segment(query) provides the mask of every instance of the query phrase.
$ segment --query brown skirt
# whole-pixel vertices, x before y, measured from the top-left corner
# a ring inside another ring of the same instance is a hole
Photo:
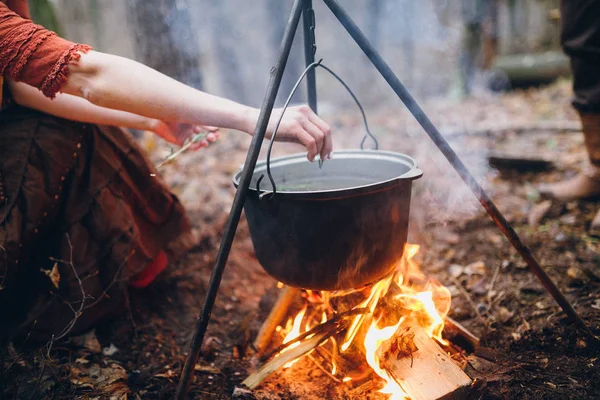
[[[115,127],[103,127],[69,121],[17,106],[12,106],[0,112],[0,319],[0,338],[28,335],[43,340],[81,331],[116,311],[122,310],[128,284],[132,278],[142,271],[164,250],[170,261],[191,243],[189,224],[183,207],[165,185],[128,133]]]

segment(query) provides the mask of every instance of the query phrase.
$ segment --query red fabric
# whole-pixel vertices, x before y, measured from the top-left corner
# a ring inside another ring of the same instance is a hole
[[[6,78],[24,82],[39,89],[48,97],[53,98],[67,81],[68,67],[69,63],[77,61],[80,56],[80,51],[84,53],[90,50],[90,46],[73,43],[59,37],[53,32],[49,31],[27,19],[29,11],[25,0],[7,0],[7,5],[0,1],[0,75]]]
[[[153,261],[140,272],[134,276],[130,283],[131,286],[135,288],[143,288],[148,286],[159,274],[165,270],[168,264],[168,259],[165,252],[161,250],[157,255]]]

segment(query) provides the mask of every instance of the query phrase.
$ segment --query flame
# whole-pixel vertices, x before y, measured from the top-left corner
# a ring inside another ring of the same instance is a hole
[[[379,349],[383,343],[391,338],[396,332],[404,320],[401,318],[396,325],[385,327],[382,329],[377,328],[377,323],[375,322],[370,326],[365,337],[364,343],[366,354],[366,361],[376,374],[386,381],[386,385],[378,391],[381,393],[390,395],[389,400],[400,400],[407,399],[408,396],[400,386],[389,374],[389,373],[380,367],[380,359],[378,353]]]
[[[357,308],[368,308],[371,314],[373,313],[380,299],[386,294],[392,278],[384,278],[378,282],[373,286],[367,299],[358,305]],[[367,316],[366,314],[362,314],[355,317],[349,329],[344,342],[341,347],[341,351],[344,352],[348,350],[354,339],[360,327]]]
[[[415,322],[432,338],[444,345],[449,343],[443,339],[444,318],[450,310],[450,293],[442,284],[427,279],[414,259],[421,246],[407,244],[402,258],[398,263],[396,272],[372,285],[365,299],[353,308],[365,308],[369,311],[354,317],[340,346],[333,336],[320,346],[330,346],[329,356],[331,365],[331,373],[334,377],[341,372],[338,360],[338,347],[341,352],[347,352],[358,337],[363,337],[362,344],[364,348],[366,361],[375,373],[385,381],[385,385],[379,392],[390,395],[389,400],[407,399],[408,395],[385,369],[380,360],[381,347],[384,343],[393,338],[400,327],[407,321]],[[313,325],[325,323],[333,311],[330,301],[355,292],[350,290],[334,292],[307,291],[305,307],[292,319],[288,322],[284,344],[298,337],[302,332],[308,332]],[[398,320],[395,324],[380,328],[378,324]],[[380,300],[385,297],[386,308],[378,307]],[[353,377],[346,376],[341,379],[344,383],[351,381]],[[308,306],[319,311],[307,314]],[[286,363],[285,368],[292,366],[298,359]],[[281,352],[282,353],[300,344],[296,343]],[[377,308],[377,318],[373,317]]]
[[[301,324],[305,314],[307,310],[307,305],[305,305],[301,311],[297,314],[293,321],[291,329],[289,329],[289,332],[285,337],[283,341],[283,345],[298,337],[301,333]],[[293,344],[280,352],[283,353],[300,345],[300,343],[298,342]],[[290,367],[300,359],[298,358],[285,364],[283,368],[286,369]],[[311,328],[307,327],[306,332]]]

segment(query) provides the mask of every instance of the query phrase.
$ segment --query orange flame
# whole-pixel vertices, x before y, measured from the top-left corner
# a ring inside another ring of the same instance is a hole
[[[298,313],[294,319],[292,326],[288,333],[283,340],[283,344],[287,343],[296,338],[301,334],[300,329],[301,331],[301,324],[305,314],[307,310],[307,305],[305,305],[302,310]],[[283,353],[300,345],[301,343],[297,342],[283,350],[281,353]],[[290,367],[297,362],[299,358],[291,361],[285,364],[283,368],[286,369]],[[311,328],[307,328],[307,332],[308,330]]]
[[[364,336],[363,343],[366,361],[376,374],[384,380],[386,384],[379,392],[390,395],[389,400],[399,400],[409,398],[401,386],[390,375],[380,363],[381,346],[393,337],[404,322],[409,320],[414,321],[424,329],[428,336],[443,344],[448,344],[442,337],[444,318],[450,310],[450,292],[440,284],[426,279],[414,257],[418,254],[420,246],[407,244],[402,258],[395,273],[379,281],[372,286],[366,299],[354,308],[366,308],[369,312],[354,317],[339,348],[343,353],[348,350],[361,331]],[[313,308],[317,303],[322,307],[320,319],[315,315],[314,321],[305,321],[304,332],[309,331],[312,324],[327,322],[327,310],[331,310],[329,300],[347,294],[339,292],[309,292],[306,305],[296,316],[292,322],[288,321],[287,334],[283,340],[284,344],[301,335],[302,323],[310,303]],[[381,299],[389,293],[392,284],[397,286],[394,290],[397,294],[385,298],[390,305],[388,314],[384,309],[382,317],[375,321],[373,315]],[[331,374],[335,376],[340,370],[337,360],[337,341],[332,337],[325,343],[330,343],[333,349],[331,357]],[[402,315],[396,324],[379,328],[377,322],[388,321],[396,315]],[[368,320],[373,320],[368,328],[361,329]],[[286,364],[283,368],[288,368],[295,363],[297,359]],[[343,377],[342,382],[350,382],[352,377]],[[300,345],[296,343],[281,353]],[[402,310],[402,314],[397,314],[398,310]]]
[[[369,328],[365,337],[364,344],[366,352],[366,361],[376,374],[386,381],[386,385],[378,391],[381,393],[390,395],[389,400],[400,400],[407,399],[408,396],[396,381],[390,376],[388,372],[380,367],[380,359],[378,353],[378,351],[382,344],[391,338],[396,332],[404,320],[400,319],[396,325],[386,327],[382,329],[378,329],[375,321]]]

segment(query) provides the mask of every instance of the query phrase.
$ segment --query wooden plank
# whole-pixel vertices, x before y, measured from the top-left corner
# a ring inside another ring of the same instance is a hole
[[[465,397],[471,384],[471,380],[466,374],[446,353],[435,341],[429,338],[422,328],[415,325],[406,330],[400,329],[399,334],[395,339],[397,343],[405,343],[412,337],[413,346],[394,346],[389,343],[381,350],[385,353],[381,366],[393,377],[412,400],[421,400],[460,399]]]

